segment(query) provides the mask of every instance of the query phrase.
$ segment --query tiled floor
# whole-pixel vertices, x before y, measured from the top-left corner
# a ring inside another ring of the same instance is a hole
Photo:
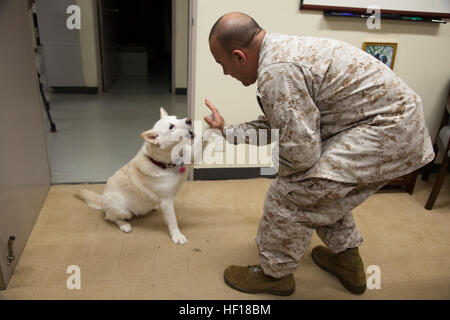
[[[132,221],[133,231],[125,235],[114,225],[105,221],[102,214],[88,207],[72,195],[81,185],[64,185],[52,187],[34,229],[7,289],[0,292],[0,299],[450,299],[450,177],[448,177],[433,210],[429,212],[423,208],[436,175],[432,175],[427,183],[419,179],[413,196],[403,192],[380,192],[354,210],[355,219],[366,240],[360,250],[365,266],[378,265],[381,272],[381,289],[368,290],[361,296],[350,294],[334,277],[319,269],[311,260],[311,249],[322,242],[314,235],[311,246],[303,258],[295,275],[296,291],[291,297],[281,298],[265,295],[248,295],[233,290],[225,285],[222,278],[224,268],[231,264],[257,264],[257,253],[254,239],[261,213],[262,202],[270,180],[264,179],[225,181],[197,181],[185,183],[176,198],[175,207],[181,231],[188,237],[188,245],[182,246],[172,244],[160,211]],[[81,271],[81,290],[67,290],[66,283],[69,274],[65,273],[69,265],[78,265]],[[101,192],[105,185],[88,185],[87,188]]]
[[[162,74],[156,74],[148,77],[140,76],[122,76],[121,78],[117,79],[109,93],[168,93],[170,90],[170,85],[169,80],[168,73],[164,73]]]
[[[52,183],[104,182],[119,168],[130,160],[138,151],[142,144],[141,133],[145,130],[150,129],[159,118],[159,110],[161,106],[165,107],[169,114],[173,114],[179,117],[186,117],[187,111],[187,100],[186,96],[167,94],[133,93],[109,93],[102,95],[64,94],[52,95],[51,108],[51,113],[57,129],[56,133],[50,132],[48,122],[45,117],[46,136]],[[126,86],[139,89],[136,85],[124,82],[118,84],[120,88],[115,91],[119,92]]]

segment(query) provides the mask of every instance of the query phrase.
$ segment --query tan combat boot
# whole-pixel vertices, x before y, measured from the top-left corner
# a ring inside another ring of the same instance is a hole
[[[257,293],[267,293],[282,296],[288,296],[295,292],[295,282],[292,274],[286,276],[278,279],[265,275],[260,266],[250,266],[246,267],[240,266],[230,266],[224,270],[224,280],[227,285],[236,290],[246,293],[256,294]]]
[[[366,288],[366,277],[363,262],[359,254],[358,248],[352,248],[336,254],[331,250],[323,246],[317,246],[312,251],[312,257],[314,262],[322,269],[336,276],[341,283],[351,292],[357,294],[361,294],[365,292]]]

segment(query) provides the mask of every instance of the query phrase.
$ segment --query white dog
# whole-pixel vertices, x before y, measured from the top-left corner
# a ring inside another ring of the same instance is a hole
[[[196,139],[192,150],[192,142],[194,135],[191,130],[192,124],[190,118],[178,119],[174,116],[169,116],[162,107],[160,110],[161,116],[152,129],[144,132],[141,135],[144,140],[143,146],[134,158],[109,178],[102,195],[86,190],[82,190],[75,195],[84,201],[92,208],[102,210],[105,214],[105,219],[116,223],[123,232],[131,232],[131,223],[124,221],[135,216],[145,215],[153,209],[161,208],[173,242],[177,244],[185,244],[188,239],[179,231],[174,209],[174,197],[187,176],[182,158],[180,155],[183,149],[189,151],[191,157],[197,158],[202,146],[202,136]]]

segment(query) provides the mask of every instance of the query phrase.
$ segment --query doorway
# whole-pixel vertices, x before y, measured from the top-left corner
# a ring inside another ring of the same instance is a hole
[[[99,0],[98,4],[101,57],[101,68],[103,87],[104,92],[119,93],[171,93],[172,73],[172,2],[165,0],[131,0],[127,1],[109,0]]]
[[[44,119],[47,130],[46,137],[52,184],[83,183],[103,183],[116,171],[130,160],[142,146],[141,133],[149,129],[159,118],[159,107],[164,106],[168,113],[181,118],[190,116],[186,94],[176,94],[172,87],[174,70],[188,67],[188,37],[186,36],[185,57],[176,66],[172,66],[174,47],[180,53],[179,47],[172,35],[173,2],[186,4],[188,0],[132,0],[128,1],[108,0],[89,0],[77,2],[81,8],[81,27],[78,31],[66,29],[67,7],[72,4],[71,0],[35,1],[37,27],[45,63],[44,68],[50,94],[50,112],[56,127],[56,132],[51,132],[48,120]],[[188,35],[187,17],[189,13],[186,6],[184,24],[176,21]]]

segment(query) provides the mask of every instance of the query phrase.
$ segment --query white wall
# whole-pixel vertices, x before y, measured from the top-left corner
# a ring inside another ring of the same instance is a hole
[[[50,86],[98,87],[97,64],[97,50],[96,36],[97,28],[95,16],[96,10],[95,11],[96,0],[78,0],[75,2],[80,8],[81,18],[81,30],[68,30],[66,26],[66,21],[69,16],[66,12],[68,6],[74,4],[72,0],[40,0],[36,2],[36,8],[38,19],[40,36],[45,58],[48,82]]]
[[[196,120],[202,120],[209,112],[203,102],[206,97],[217,106],[228,123],[237,123],[255,119],[261,112],[256,102],[255,93],[256,85],[246,88],[233,78],[224,76],[221,68],[214,60],[209,50],[208,35],[213,24],[223,14],[232,11],[241,11],[250,15],[268,32],[277,32],[290,34],[333,38],[345,41],[359,47],[366,41],[398,42],[398,49],[394,69],[405,82],[422,97],[426,121],[432,137],[434,139],[443,109],[450,82],[450,26],[438,24],[382,20],[381,30],[369,30],[366,26],[366,21],[352,18],[324,18],[321,12],[299,10],[299,0],[286,0],[275,2],[271,0],[198,0],[196,28],[197,37],[195,62],[196,66],[195,73],[194,115]]]
[[[39,26],[39,34],[44,57],[46,74],[49,87],[80,87],[84,85],[84,80],[82,70],[79,30],[74,29],[70,31],[66,26],[66,21],[68,17],[66,10],[69,5],[74,3],[70,0],[40,0],[35,3],[37,18]]]

